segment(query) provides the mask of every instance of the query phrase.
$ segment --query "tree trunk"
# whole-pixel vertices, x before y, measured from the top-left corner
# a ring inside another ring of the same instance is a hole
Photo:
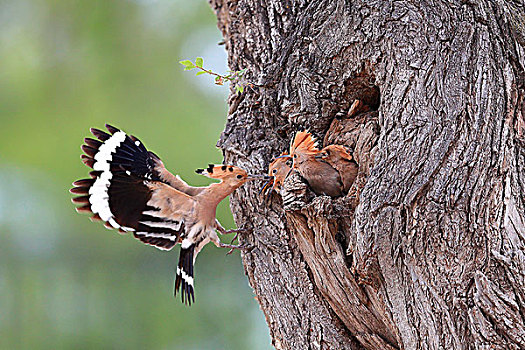
[[[360,166],[359,177],[346,198],[315,197],[296,173],[285,182],[285,202],[275,193],[267,203],[257,194],[261,184],[245,185],[232,196],[232,207],[237,224],[254,228],[240,240],[254,248],[242,255],[246,272],[265,316],[276,349],[525,349],[525,8],[519,0],[425,1],[345,1],[211,0],[228,51],[230,70],[247,69],[247,80],[257,85],[230,96],[228,121],[218,145],[223,149],[226,161],[259,173],[265,172],[271,159],[287,149],[294,132],[303,127],[325,142],[351,145]],[[349,112],[349,108],[357,98],[365,104],[364,109]]]

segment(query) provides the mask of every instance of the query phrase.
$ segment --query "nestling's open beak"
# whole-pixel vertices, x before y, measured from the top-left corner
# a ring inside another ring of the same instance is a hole
[[[273,185],[274,179],[274,177],[273,176],[269,176],[270,178],[263,186],[261,190],[260,190],[258,194],[260,195],[261,193],[265,191],[268,187],[269,186]]]

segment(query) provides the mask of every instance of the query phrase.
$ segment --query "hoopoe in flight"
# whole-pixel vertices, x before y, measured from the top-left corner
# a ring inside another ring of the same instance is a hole
[[[293,168],[298,171],[301,176],[306,180],[313,191],[318,195],[328,195],[334,197],[343,196],[343,184],[339,172],[329,164],[321,160],[317,156],[321,153],[317,147],[316,142],[312,135],[308,132],[300,131],[295,136],[291,143],[290,154],[293,159]]]
[[[359,167],[352,156],[343,145],[328,145],[322,149],[320,153],[314,157],[319,160],[325,161],[338,171],[343,183],[343,192],[348,193],[357,176]]]
[[[196,169],[197,173],[221,181],[205,187],[193,187],[168,171],[158,156],[147,150],[140,140],[112,126],[105,124],[110,134],[92,127],[91,132],[97,139],[86,138],[82,149],[85,153],[81,158],[85,164],[94,169],[90,174],[91,178],[75,181],[70,192],[82,196],[71,199],[74,203],[83,205],[76,208],[78,212],[87,212],[92,214],[92,220],[102,220],[108,229],[117,229],[122,233],[128,232],[144,243],[163,250],[170,250],[179,242],[181,247],[175,282],[175,295],[182,286],[181,296],[182,301],[190,305],[194,300],[194,262],[197,255],[205,245],[211,241],[218,247],[237,248],[243,247],[221,243],[216,231],[222,234],[237,232],[242,230],[227,230],[221,226],[216,217],[216,207],[221,201],[246,182],[262,176],[248,174],[244,169],[230,165],[210,165],[205,169]]]
[[[280,156],[276,157],[269,165],[268,176],[271,178],[265,184],[260,192],[262,192],[271,187],[269,194],[272,190],[280,193],[281,188],[284,181],[290,172],[292,163],[291,156],[289,156],[287,152],[283,152]]]

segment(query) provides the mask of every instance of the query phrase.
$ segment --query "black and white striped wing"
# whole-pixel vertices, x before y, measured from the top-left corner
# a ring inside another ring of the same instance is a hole
[[[94,169],[90,174],[91,178],[76,181],[70,191],[81,196],[71,199],[74,203],[82,205],[76,211],[92,213],[92,219],[104,221],[107,228],[112,229],[117,229],[121,232],[132,232],[134,236],[146,244],[165,250],[170,250],[178,243],[185,228],[184,212],[170,209],[169,202],[183,203],[180,208],[192,207],[193,199],[189,196],[161,182],[155,169],[155,155],[147,151],[143,144],[136,138],[128,135],[116,128],[106,125],[111,134],[95,129],[90,129],[98,140],[87,138],[82,148],[85,153],[82,157],[84,163]]]

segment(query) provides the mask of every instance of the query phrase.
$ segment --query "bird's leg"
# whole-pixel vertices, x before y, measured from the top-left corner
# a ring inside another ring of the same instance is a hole
[[[248,232],[248,230],[246,229],[243,228],[239,229],[225,230],[222,232],[219,230],[220,233],[224,235],[225,234],[235,233],[235,236],[232,238],[231,243],[233,243],[238,237],[240,233]]]
[[[240,233],[245,233],[250,232],[250,230],[245,228],[240,228],[242,229],[230,230],[226,231],[226,233],[236,233],[234,237],[232,239],[230,243],[231,244],[236,241]],[[231,252],[232,251],[228,252],[231,253]]]
[[[237,240],[239,234],[238,231],[232,239],[230,243],[231,244],[236,240]]]
[[[226,230],[223,232],[220,233],[223,234],[227,234],[236,233],[236,236],[234,237],[237,237],[239,233],[249,232],[249,230],[244,228],[240,228],[236,229]]]
[[[236,233],[231,242],[232,243],[237,239],[239,234],[249,232],[249,230],[244,228],[242,228],[227,230],[216,220],[216,230],[222,234],[223,235],[227,234]]]
[[[228,251],[227,255],[230,255],[235,249],[244,250],[248,249],[249,247],[245,245],[237,245],[222,243],[218,237],[216,233],[214,233],[210,238],[218,248],[230,248],[229,253]],[[237,238],[237,234],[232,241],[232,242]],[[217,230],[218,231],[222,233],[220,229],[218,227]],[[226,230],[221,226],[221,227],[226,233]]]
[[[246,232],[249,230],[242,228],[227,230],[216,220],[216,222],[215,227],[217,231],[223,235],[228,234],[235,233],[239,234],[238,233]]]
[[[243,245],[238,245],[226,244],[221,242],[220,245],[220,247],[225,248],[230,248],[230,249],[227,254],[228,255],[229,255],[236,249],[245,251],[248,250],[249,246]]]

